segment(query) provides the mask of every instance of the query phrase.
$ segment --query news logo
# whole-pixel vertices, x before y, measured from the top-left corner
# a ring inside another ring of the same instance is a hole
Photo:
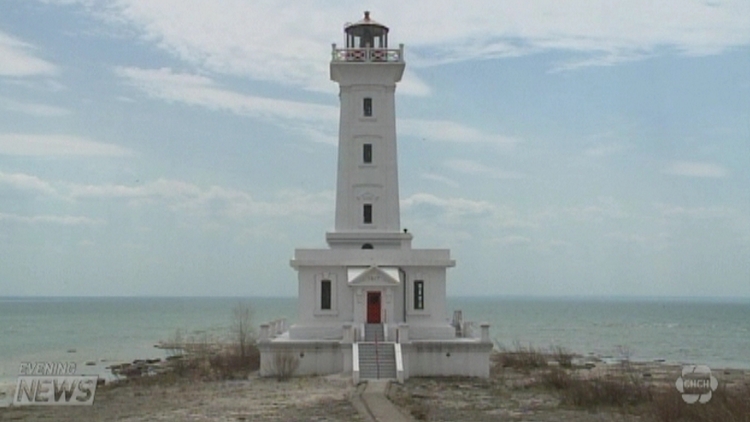
[[[76,375],[76,364],[72,362],[25,362],[20,365],[16,389],[13,399],[13,406],[40,405],[93,405],[98,379],[98,375]]]
[[[682,374],[677,380],[675,384],[676,388],[682,395],[683,400],[688,404],[692,404],[697,402],[703,404],[711,400],[712,396],[712,392],[716,390],[718,386],[718,380],[713,376],[709,367],[704,365],[688,365],[683,367]]]

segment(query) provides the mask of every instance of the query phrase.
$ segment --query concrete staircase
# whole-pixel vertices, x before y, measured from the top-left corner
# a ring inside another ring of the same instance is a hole
[[[365,341],[358,344],[359,358],[360,379],[395,379],[397,374],[396,370],[395,349],[393,343],[384,343],[384,328],[383,324],[365,324]]]
[[[365,337],[364,342],[384,342],[384,329],[383,324],[365,324]]]
[[[358,343],[359,353],[359,359],[360,379],[396,379],[397,375],[394,343],[389,343]]]

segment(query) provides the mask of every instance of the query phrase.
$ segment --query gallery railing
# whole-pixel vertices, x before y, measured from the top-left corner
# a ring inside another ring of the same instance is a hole
[[[401,43],[398,49],[374,48],[337,48],[337,44],[332,44],[332,61],[337,62],[403,62],[403,53],[404,47]]]

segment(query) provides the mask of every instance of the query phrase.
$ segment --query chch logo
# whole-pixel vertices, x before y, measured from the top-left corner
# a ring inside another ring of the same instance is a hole
[[[677,379],[675,384],[678,391],[682,394],[682,398],[686,403],[691,404],[698,402],[703,404],[708,402],[712,397],[712,392],[716,390],[718,386],[718,380],[712,375],[709,367],[704,365],[688,365],[683,367],[681,376]]]

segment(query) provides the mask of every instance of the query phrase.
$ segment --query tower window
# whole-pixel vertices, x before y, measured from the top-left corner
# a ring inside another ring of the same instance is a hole
[[[372,115],[372,98],[364,98],[363,103],[363,113],[365,117],[371,117]]]
[[[321,280],[321,310],[331,310],[331,280]]]
[[[424,280],[414,280],[414,310],[424,310]]]
[[[371,224],[372,222],[372,204],[364,204],[363,209],[363,222],[366,224]]]
[[[366,163],[372,163],[372,144],[367,143],[363,145],[363,162]]]

